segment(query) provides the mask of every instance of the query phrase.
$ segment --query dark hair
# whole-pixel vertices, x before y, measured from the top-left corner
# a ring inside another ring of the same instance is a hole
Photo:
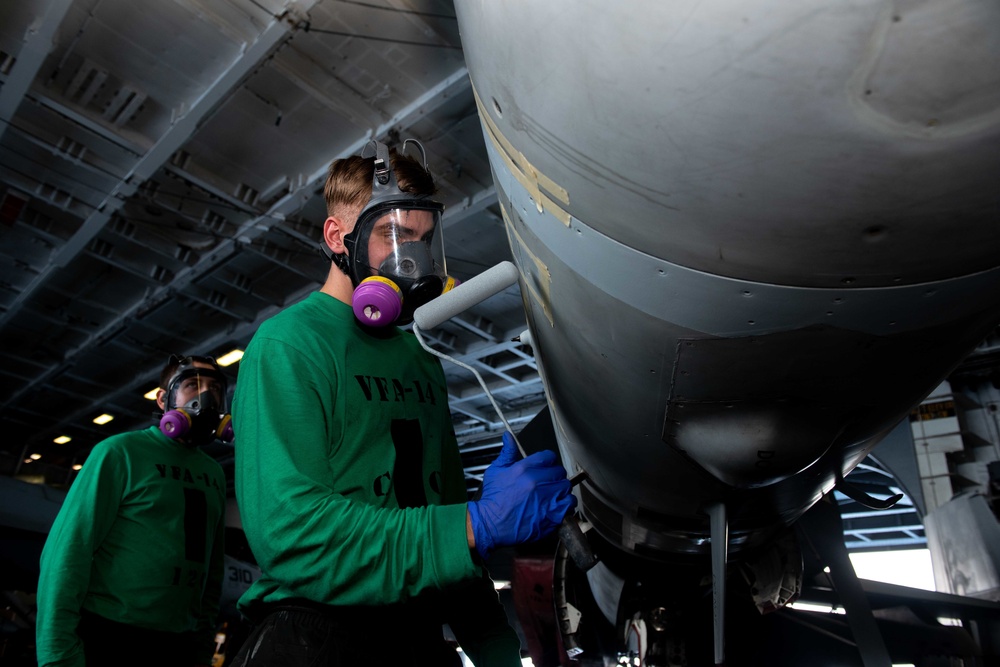
[[[159,388],[167,391],[169,382],[176,373],[179,366],[196,362],[208,364],[216,370],[220,370],[218,364],[214,358],[209,356],[200,356],[194,355],[185,357],[180,355],[172,354],[168,357],[168,361],[161,371],[159,381]]]
[[[375,157],[363,158],[359,156],[353,156],[336,160],[330,165],[324,189],[324,195],[327,205],[327,215],[334,216],[341,208],[350,208],[359,213],[371,198]],[[437,191],[432,177],[419,162],[405,155],[400,154],[393,148],[389,150],[391,165],[396,177],[398,186],[401,191],[417,195],[432,195]]]

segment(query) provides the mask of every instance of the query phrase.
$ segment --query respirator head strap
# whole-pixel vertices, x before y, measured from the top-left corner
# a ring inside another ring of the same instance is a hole
[[[380,194],[384,193],[400,192],[390,160],[388,145],[373,139],[366,144],[361,153],[362,158],[374,158],[374,166],[372,186],[372,195],[373,199]]]
[[[319,248],[321,252],[325,257],[342,271],[346,275],[350,278],[351,272],[350,261],[347,254],[343,253],[334,254],[327,244],[325,240],[319,242]]]

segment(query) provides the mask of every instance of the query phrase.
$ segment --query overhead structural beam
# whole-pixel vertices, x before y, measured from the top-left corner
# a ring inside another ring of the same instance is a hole
[[[53,45],[52,39],[74,0],[51,0],[47,5],[37,23],[31,25],[26,33],[22,47],[16,56],[16,62],[0,90],[0,139],[5,132],[41,68]]]
[[[467,68],[463,65],[423,93],[413,101],[344,151],[343,155],[352,155],[361,151],[365,144],[372,139],[384,136],[394,129],[403,129],[410,126],[439,107],[459,93],[471,87],[471,82]]]
[[[487,431],[499,431],[506,427],[494,410],[489,407],[481,409],[449,404],[452,411],[466,416],[479,422],[478,428]],[[513,424],[521,423],[533,419],[542,407],[542,403],[518,409],[504,411],[508,423]],[[461,443],[464,434],[472,432],[478,435],[482,431],[466,429],[456,429],[456,436]]]
[[[282,75],[325,107],[359,128],[369,125],[381,113],[332,73],[321,69],[316,63],[305,58],[303,54],[294,53],[274,62],[273,67]],[[299,73],[304,70],[312,70],[315,77],[324,77],[338,82],[336,94],[331,95],[313,83],[308,76]]]
[[[440,40],[442,44],[448,44],[449,38],[439,30],[434,23],[427,21],[424,17],[419,14],[412,12],[412,5],[406,0],[388,0],[388,4],[394,7],[402,12],[401,17],[416,27],[422,35],[434,34]],[[452,17],[457,21],[457,17]]]
[[[59,101],[47,96],[41,96],[36,93],[29,92],[26,97],[39,107],[43,107],[88,131],[100,137],[109,143],[137,157],[141,156],[145,148],[129,140],[93,119],[77,110],[69,107]]]
[[[442,219],[446,229],[454,226],[466,219],[484,210],[498,201],[495,185],[491,183],[487,187],[467,197],[461,202],[456,205],[449,206],[445,211]]]
[[[154,145],[133,166],[125,176],[112,189],[104,200],[65,244],[51,255],[47,266],[16,297],[0,320],[0,328],[4,327],[45,282],[52,269],[66,266],[104,227],[112,216],[146,179],[152,176],[193,134],[204,119],[215,110],[219,103],[235,89],[243,79],[262,63],[293,29],[294,25],[282,19],[275,19],[252,44],[247,45],[233,63],[192,103],[188,112],[176,120]],[[300,11],[308,11],[318,0],[307,0],[296,8]]]
[[[179,178],[204,191],[213,197],[218,199],[227,206],[239,212],[249,215],[259,215],[260,212],[257,207],[247,203],[237,197],[222,190],[215,185],[197,176],[191,172],[177,167],[173,165],[167,164],[165,169]]]

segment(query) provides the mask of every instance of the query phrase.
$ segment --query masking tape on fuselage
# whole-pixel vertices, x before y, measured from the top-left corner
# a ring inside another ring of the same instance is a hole
[[[506,164],[509,171],[526,190],[535,202],[538,212],[546,211],[568,227],[570,223],[571,214],[563,207],[569,204],[568,192],[535,168],[521,152],[517,151],[498,128],[485,108],[473,83],[472,88],[477,107],[488,137],[497,149],[497,153]],[[554,196],[562,205],[556,202]]]
[[[534,266],[534,271],[529,274],[525,273],[522,282],[529,296],[538,304],[552,328],[555,325],[550,306],[550,293],[551,275],[547,267],[541,259],[532,253],[516,230],[505,207],[501,203],[500,208],[508,235],[508,240],[511,248],[515,248],[522,266],[526,257]]]

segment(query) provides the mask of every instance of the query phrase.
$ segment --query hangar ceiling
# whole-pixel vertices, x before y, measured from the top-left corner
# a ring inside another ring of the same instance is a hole
[[[149,425],[154,403],[142,396],[157,385],[157,374],[170,353],[219,355],[245,346],[261,321],[318,288],[329,266],[317,250],[325,210],[321,191],[331,160],[357,153],[372,137],[393,143],[412,136],[423,142],[446,209],[444,221],[449,273],[464,281],[509,256],[451,0],[164,0],[36,0],[0,3],[0,424],[0,472],[64,484],[95,443],[113,433]],[[512,338],[526,327],[516,287],[488,300],[432,333],[435,345],[480,370],[512,424],[524,424],[545,405],[533,358]],[[472,375],[446,363],[454,419],[471,487],[496,450],[502,426]],[[231,447],[213,452],[224,464],[231,461]],[[92,422],[103,412],[115,416],[107,425]]]
[[[155,404],[144,398],[170,352],[220,354],[245,346],[260,321],[319,287],[329,265],[318,252],[326,168],[333,159],[356,153],[373,137],[392,143],[411,136],[423,141],[446,208],[445,233],[450,273],[465,280],[509,256],[451,3],[443,0],[373,4],[343,0],[176,0],[155,3],[126,0],[41,0],[0,4],[0,240],[0,359],[0,411],[4,425],[3,468],[8,474],[29,465],[57,483],[103,436],[148,424]],[[525,327],[518,293],[512,289],[436,332],[438,345],[482,370],[513,418],[530,418],[544,403],[533,360],[509,339]],[[497,418],[470,374],[448,368],[457,430],[464,443],[487,436],[497,440]],[[91,420],[105,412],[116,418],[102,427]]]

